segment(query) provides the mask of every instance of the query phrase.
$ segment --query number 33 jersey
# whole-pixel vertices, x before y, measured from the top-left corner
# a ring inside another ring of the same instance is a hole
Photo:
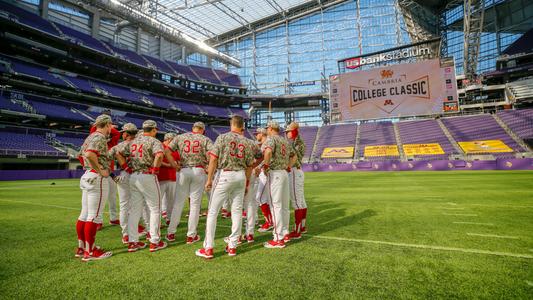
[[[163,153],[164,149],[162,143],[154,137],[142,135],[138,135],[137,137],[128,144],[126,144],[120,153],[125,157],[129,157],[129,165],[134,172],[147,172],[153,165],[155,157],[158,153]]]
[[[264,152],[266,149],[270,148],[272,152],[272,156],[270,162],[270,170],[285,170],[289,165],[289,158],[295,154],[294,149],[287,139],[278,135],[272,135],[274,136],[269,136],[263,145],[261,150]]]
[[[197,133],[185,133],[175,137],[168,146],[172,151],[178,151],[181,158],[180,162],[183,167],[207,167],[208,163],[207,153],[213,145],[212,141],[207,137],[201,134]]]
[[[245,137],[238,133],[230,132],[221,135],[217,138],[213,147],[208,153],[218,158],[218,164],[217,169],[236,171],[243,170],[252,165],[254,158],[254,152],[249,141]]]

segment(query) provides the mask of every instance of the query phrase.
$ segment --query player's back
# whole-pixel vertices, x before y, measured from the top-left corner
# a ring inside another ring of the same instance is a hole
[[[251,139],[250,141],[240,134],[233,132],[229,132],[219,136],[214,144],[212,153],[218,157],[218,164],[217,168],[219,169],[235,171],[239,170],[243,170],[250,166],[253,160],[254,155],[253,150],[250,146]]]
[[[292,147],[287,139],[278,135],[272,135],[274,136],[269,136],[265,142],[262,146],[263,151],[268,148],[270,148],[272,152],[272,157],[270,163],[270,168],[273,170],[283,170],[287,168],[289,164],[290,155],[293,153]]]
[[[90,165],[87,158],[85,156],[86,152],[92,152],[96,154],[98,158],[98,162],[101,166],[105,168],[109,165],[109,161],[110,161],[108,152],[107,139],[105,135],[99,132],[95,131],[88,136],[84,141],[80,149],[79,156],[81,162],[85,169],[91,169]]]
[[[198,133],[188,132],[177,136],[173,139],[169,145],[169,148],[173,151],[178,151],[180,156],[180,161],[184,167],[204,167],[208,165],[207,153],[213,145],[212,140],[202,134]]]
[[[163,152],[163,147],[161,142],[155,138],[150,136],[144,135],[138,135],[130,144],[126,146],[126,152],[130,157],[130,165],[134,172],[146,172],[153,164],[154,159],[156,154]]]

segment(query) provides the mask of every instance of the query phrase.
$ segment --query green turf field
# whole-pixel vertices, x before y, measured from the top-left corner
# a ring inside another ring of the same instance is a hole
[[[229,233],[229,227],[219,227],[214,260],[206,261],[193,255],[202,244],[187,245],[183,242],[185,230],[182,223],[177,233],[180,240],[161,252],[151,253],[145,250],[128,254],[120,241],[119,228],[107,225],[97,234],[97,244],[114,251],[114,256],[107,260],[85,263],[72,257],[77,243],[74,225],[79,212],[81,194],[76,180],[39,181],[0,182],[0,298],[59,298],[63,299],[84,298],[230,298],[335,298],[339,299],[436,298],[533,299],[533,171],[462,171],[458,172],[396,172],[306,173],[306,195],[309,207],[308,225],[309,233],[301,241],[291,242],[286,249],[265,249],[261,245],[271,234],[258,234],[256,243],[239,247],[237,257],[224,256],[222,237]],[[203,237],[205,218],[202,218],[199,232]],[[229,220],[220,220],[219,224],[229,226]]]

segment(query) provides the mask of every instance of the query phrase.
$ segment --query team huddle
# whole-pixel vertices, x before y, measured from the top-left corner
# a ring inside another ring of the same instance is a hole
[[[231,218],[231,234],[224,239],[226,244],[225,252],[230,256],[236,256],[238,245],[244,242],[253,243],[258,217],[257,212],[259,206],[265,221],[257,230],[261,232],[272,231],[273,238],[263,244],[267,248],[284,248],[291,239],[299,239],[306,230],[307,205],[304,196],[304,175],[301,168],[305,145],[298,132],[298,124],[293,122],[285,129],[286,137],[280,136],[280,125],[275,122],[269,122],[267,128],[257,128],[254,141],[244,137],[244,119],[234,115],[230,120],[230,132],[219,135],[215,142],[204,135],[205,125],[201,122],[194,123],[191,132],[180,134],[166,133],[162,142],[156,138],[158,130],[156,121],[146,120],[140,130],[132,123],[124,124],[121,131],[114,129],[110,115],[103,114],[97,117],[89,135],[84,142],[79,153],[80,162],[86,171],[79,181],[82,192],[82,209],[76,224],[78,246],[75,256],[85,261],[98,260],[110,257],[112,253],[94,245],[97,232],[102,226],[102,210],[107,201],[110,206],[110,224],[121,226],[123,244],[127,245],[128,252],[136,252],[149,246],[149,251],[153,252],[166,248],[168,242],[176,242],[176,232],[187,199],[189,204],[186,244],[199,242],[198,226],[204,192],[208,195],[207,217],[203,247],[196,251],[196,255],[208,259],[214,258],[213,251],[218,214],[222,210],[224,217]],[[289,201],[294,209],[294,230],[289,232],[290,212]],[[117,219],[115,206],[117,191],[119,198],[119,219]],[[160,232],[163,226],[168,227],[164,242]],[[120,173],[115,176],[114,170],[115,160],[120,167]],[[243,235],[243,216],[247,216]],[[144,237],[147,243],[139,240]],[[119,143],[120,135],[123,141]]]

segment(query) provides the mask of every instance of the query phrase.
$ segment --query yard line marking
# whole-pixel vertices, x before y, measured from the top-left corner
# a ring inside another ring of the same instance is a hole
[[[499,207],[516,208],[533,208],[533,206],[529,206],[511,205],[501,205],[495,204],[497,205],[481,204],[465,204],[468,205],[476,206],[489,207]]]
[[[519,237],[515,236],[506,236],[490,234],[485,234],[471,233],[467,233],[467,235],[471,236],[488,237],[498,238],[509,239],[519,239]]]
[[[479,249],[461,248],[441,246],[436,246],[420,244],[412,244],[395,242],[391,242],[375,240],[354,239],[338,237],[327,236],[313,235],[305,235],[315,238],[332,240],[353,242],[368,243],[374,244],[395,246],[402,247],[436,250],[450,251],[468,253],[480,254],[500,256],[513,257],[520,258],[533,259],[533,255],[525,254],[503,252],[483,250]]]
[[[475,225],[479,225],[494,226],[494,224],[492,223],[487,223],[471,222],[451,222],[454,224],[462,224]]]
[[[453,213],[442,213],[443,215],[454,216],[479,216],[476,214],[469,214]]]
[[[453,210],[464,210],[464,208],[454,207],[437,207],[438,209]]]
[[[4,199],[0,199],[0,201],[4,201],[8,202],[19,203],[24,204],[41,206],[48,207],[58,208],[71,210],[75,210],[79,211],[81,208],[70,207],[57,205],[46,204],[38,203],[23,201],[19,201]],[[109,212],[104,212],[104,214],[109,214]]]

